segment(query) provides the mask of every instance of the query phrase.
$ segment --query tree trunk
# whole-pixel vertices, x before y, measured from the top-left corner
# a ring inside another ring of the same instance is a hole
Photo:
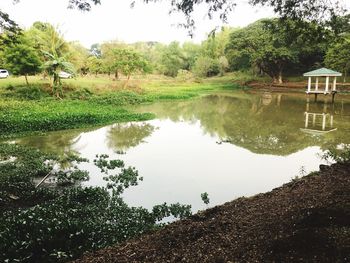
[[[116,70],[115,75],[115,79],[118,80],[119,80],[119,74],[118,70]]]
[[[281,84],[283,83],[282,72],[282,70],[280,70],[278,76],[278,83]]]
[[[25,78],[27,86],[29,86],[28,78],[27,74],[25,74]]]

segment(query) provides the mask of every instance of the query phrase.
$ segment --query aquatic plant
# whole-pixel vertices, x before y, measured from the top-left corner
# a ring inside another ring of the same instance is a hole
[[[77,184],[67,188],[35,188],[33,177],[42,176],[53,167],[48,165],[47,160],[58,160],[53,156],[46,155],[36,150],[16,145],[6,144],[0,144],[0,201],[1,212],[0,217],[0,262],[65,262],[80,256],[83,252],[95,250],[118,243],[146,232],[160,227],[159,221],[166,217],[184,218],[191,215],[191,207],[177,203],[169,205],[165,203],[156,206],[150,211],[141,207],[132,207],[125,203],[121,195],[125,189],[137,184],[142,179],[134,167],[125,167],[123,160],[110,160],[107,154],[98,155],[94,163],[107,174],[106,178],[109,189],[102,187],[82,187]],[[88,173],[80,170],[74,164],[69,168],[57,171],[54,175],[59,184],[70,185],[74,182],[87,179]],[[69,156],[66,158],[74,162],[85,159]],[[13,189],[16,189],[16,198],[12,199],[8,196],[14,196]],[[3,197],[8,198],[8,205],[4,205]],[[32,171],[29,175],[23,171]],[[10,164],[13,169],[7,169]],[[11,176],[18,173],[18,177]],[[29,203],[27,197],[31,198]]]
[[[205,193],[201,193],[201,198],[203,202],[207,205],[208,205],[210,201],[209,196],[207,192],[203,192]]]
[[[333,147],[329,149],[323,154],[322,158],[327,161],[334,161],[340,163],[350,162],[350,145],[342,145],[337,148]]]

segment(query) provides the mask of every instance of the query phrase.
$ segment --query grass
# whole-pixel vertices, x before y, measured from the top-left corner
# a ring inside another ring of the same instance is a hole
[[[107,76],[89,76],[63,80],[64,99],[55,99],[51,94],[49,79],[44,80],[39,76],[33,76],[29,77],[30,86],[26,86],[24,78],[20,77],[16,78],[0,79],[0,138],[7,138],[20,136],[35,132],[42,132],[100,125],[115,122],[138,121],[154,118],[152,113],[134,113],[127,110],[126,106],[163,100],[189,99],[204,94],[217,91],[228,90],[240,88],[239,84],[235,84],[232,80],[234,76],[232,74],[227,76],[201,80],[181,81],[171,78],[159,76],[136,76],[130,83],[129,88],[124,88],[124,80],[114,81]]]

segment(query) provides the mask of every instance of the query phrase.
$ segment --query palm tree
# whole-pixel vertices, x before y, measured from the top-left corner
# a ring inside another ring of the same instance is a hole
[[[51,76],[53,81],[51,85],[53,94],[59,98],[63,95],[62,84],[61,79],[59,75],[61,71],[65,71],[70,73],[74,73],[74,69],[73,64],[67,61],[66,56],[68,55],[67,44],[64,40],[62,36],[56,28],[50,25],[46,26],[44,34],[38,36],[38,39],[41,44],[42,48],[42,52],[46,61],[43,65],[44,70]]]
[[[66,71],[70,73],[74,73],[74,68],[72,64],[66,60],[64,56],[60,56],[56,53],[54,54],[44,51],[43,53],[47,60],[44,64],[43,66],[49,75],[53,77],[53,81],[51,85],[53,93],[58,98],[62,98],[60,97],[63,96],[62,81],[61,83],[60,72],[62,71]]]

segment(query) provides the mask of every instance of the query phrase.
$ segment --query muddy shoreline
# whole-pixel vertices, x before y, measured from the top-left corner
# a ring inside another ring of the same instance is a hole
[[[331,262],[350,262],[350,163],[327,166],[321,165],[320,170],[302,178],[286,184],[269,192],[248,198],[243,197],[216,207],[201,212],[185,220],[175,222],[160,230],[129,241],[117,246],[86,254],[75,263],[90,262],[206,262]]]

